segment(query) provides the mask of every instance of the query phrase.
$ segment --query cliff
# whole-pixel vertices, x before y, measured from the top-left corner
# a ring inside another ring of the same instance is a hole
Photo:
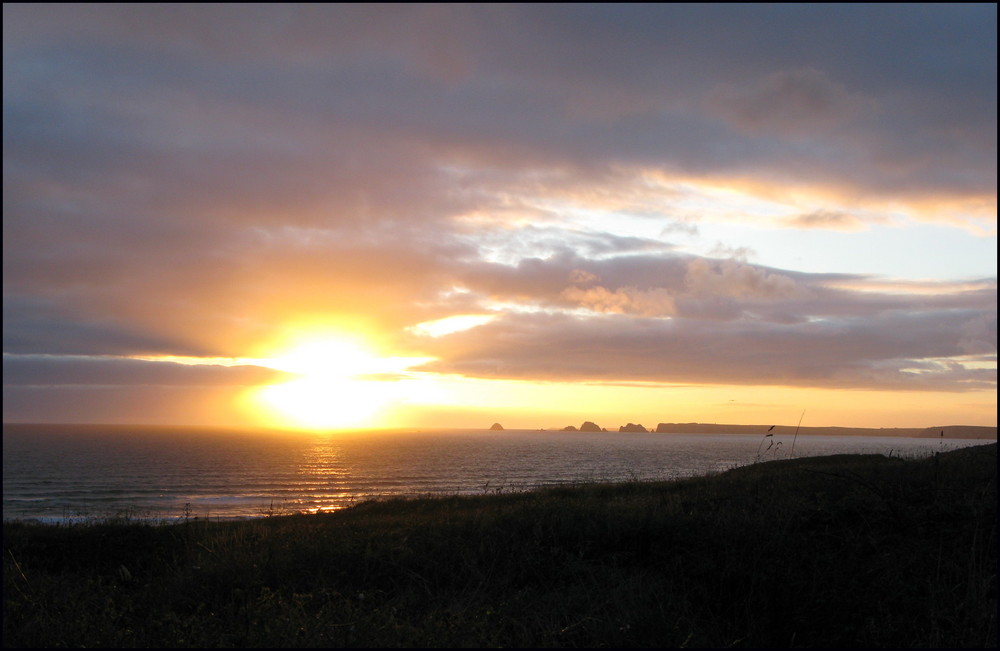
[[[859,428],[837,427],[799,427],[788,425],[765,425],[711,424],[697,423],[659,423],[654,431],[661,433],[673,433],[756,434],[794,435],[798,429],[798,435],[859,436],[940,437],[943,431],[945,438],[997,439],[997,427],[963,426],[950,426],[923,428]]]

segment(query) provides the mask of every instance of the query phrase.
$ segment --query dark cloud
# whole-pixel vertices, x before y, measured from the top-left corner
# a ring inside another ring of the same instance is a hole
[[[5,128],[5,140],[45,139],[87,145],[92,157],[113,148],[152,148],[152,153],[199,154],[198,173],[238,156],[245,165],[257,155],[281,169],[280,149],[302,161],[317,131],[377,140],[351,150],[362,155],[407,139],[496,159],[497,149],[543,160],[591,165],[625,162],[706,173],[767,171],[801,181],[828,183],[831,178],[874,190],[899,188],[905,167],[911,184],[930,192],[995,191],[995,155],[975,143],[995,141],[995,68],[995,8],[895,7],[835,11],[828,7],[625,7],[603,8],[514,6],[449,10],[316,7],[205,10],[108,7],[81,12],[58,8],[4,10],[18,31],[5,45],[5,110],[15,117]],[[879,107],[844,145],[842,132],[810,148],[738,133],[743,127],[790,135],[850,118],[861,105]],[[740,128],[731,132],[703,113],[700,104],[711,98]],[[940,154],[952,138],[966,143],[945,166],[928,163],[927,154]],[[327,152],[336,141],[318,139]]]
[[[3,386],[4,422],[138,424],[190,426],[220,426],[235,427],[260,424],[236,416],[233,406],[238,400],[240,387],[223,386],[77,385],[48,385],[8,386]]]
[[[819,71],[812,69],[792,69],[772,73],[752,84],[721,86],[709,96],[710,105],[725,119],[738,128],[752,133],[765,132],[796,137],[813,136],[847,122],[866,110],[875,110],[874,102],[862,96],[850,93],[844,86],[833,81]]]
[[[996,380],[996,370],[971,368],[941,360],[968,352],[960,332],[983,317],[980,313],[947,313],[931,314],[888,314],[880,318],[827,320],[784,325],[749,320],[721,321],[670,319],[638,319],[615,315],[587,319],[549,315],[522,315],[505,317],[465,335],[452,335],[447,358],[427,365],[423,369],[491,378],[503,378],[588,381],[605,379],[676,383],[783,385],[835,388],[956,391],[988,389]]]
[[[142,424],[211,425],[225,423],[231,426],[250,424],[235,406],[239,404],[241,393],[255,386],[287,380],[291,375],[272,369],[245,365],[183,364],[166,361],[150,361],[102,356],[60,355],[13,355],[5,353],[3,357],[4,422],[88,422]]]
[[[996,373],[975,366],[996,352],[996,282],[992,279],[966,283],[888,283],[873,277],[789,272],[731,259],[708,259],[665,252],[592,259],[569,255],[526,259],[515,265],[482,265],[461,274],[471,294],[485,300],[531,307],[527,313],[513,313],[467,332],[449,335],[427,345],[426,351],[441,358],[426,369],[486,377],[594,380],[768,384],[800,386],[959,390],[988,388]],[[973,355],[969,369],[940,361]]]
[[[140,324],[123,323],[121,314],[108,315],[103,318],[75,312],[63,305],[41,298],[5,294],[3,312],[3,354],[70,355],[144,355],[169,353],[179,355],[205,355],[209,350],[185,345],[185,339],[182,335],[161,337],[140,328]]]
[[[261,367],[244,365],[227,366],[208,364],[184,364],[173,362],[101,357],[44,355],[5,355],[3,359],[4,386],[80,386],[84,385],[103,386],[250,386],[278,382],[292,376],[283,372]]]

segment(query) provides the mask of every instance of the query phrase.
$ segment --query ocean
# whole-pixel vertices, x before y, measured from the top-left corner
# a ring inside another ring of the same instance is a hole
[[[234,519],[302,512],[333,511],[373,498],[477,494],[516,491],[557,484],[675,479],[709,474],[748,464],[786,458],[848,453],[869,453],[910,457],[995,441],[890,437],[774,436],[735,434],[671,434],[600,432],[452,430],[390,431],[321,434],[158,427],[6,424],[3,430],[3,518],[55,522],[124,518],[171,522],[189,518]]]

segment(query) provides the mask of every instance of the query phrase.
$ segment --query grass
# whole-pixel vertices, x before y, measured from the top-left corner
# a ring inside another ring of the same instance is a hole
[[[66,526],[4,522],[4,594],[3,643],[5,647],[128,646],[210,647],[597,646],[644,647],[995,647],[996,641],[996,444],[976,446],[917,460],[854,455],[784,460],[738,468],[716,476],[661,483],[598,484],[479,496],[367,502],[338,513],[272,517],[240,522],[189,522],[155,527],[135,521]]]

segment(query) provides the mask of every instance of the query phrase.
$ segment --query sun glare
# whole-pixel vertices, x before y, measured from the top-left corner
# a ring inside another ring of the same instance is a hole
[[[317,429],[328,429],[378,426],[381,413],[394,401],[393,381],[403,378],[403,369],[428,360],[428,358],[380,357],[371,353],[360,344],[344,339],[329,338],[312,340],[294,347],[286,353],[257,361],[261,365],[294,374],[300,378],[285,383],[261,387],[255,391],[254,401],[265,419],[280,425]]]
[[[352,342],[336,340],[322,340],[303,344],[281,356],[268,360],[268,366],[283,371],[315,377],[341,378],[374,372],[379,359]]]
[[[339,379],[328,377],[307,377],[303,379],[277,385],[272,385],[261,388],[258,393],[259,398],[275,420],[285,424],[314,429],[328,429],[371,426],[376,423],[378,414],[389,403],[389,397],[383,394],[378,382],[353,380],[349,378]]]

